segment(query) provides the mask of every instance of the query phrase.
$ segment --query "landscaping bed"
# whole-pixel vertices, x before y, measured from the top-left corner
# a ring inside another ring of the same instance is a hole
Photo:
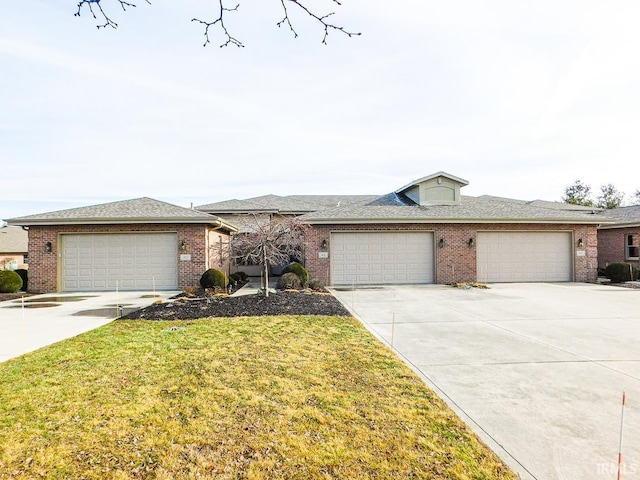
[[[267,297],[262,293],[249,295],[233,296],[222,295],[198,298],[179,297],[168,302],[155,304],[123,316],[122,319],[175,320],[184,320],[213,317],[230,317],[280,315],[305,315],[346,316],[350,315],[343,305],[329,293],[322,293],[307,291],[280,291],[272,293]]]

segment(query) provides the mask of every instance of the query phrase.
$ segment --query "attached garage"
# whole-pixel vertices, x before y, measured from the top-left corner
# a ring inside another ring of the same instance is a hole
[[[336,232],[331,234],[331,284],[339,285],[429,284],[434,282],[434,245],[432,232]]]
[[[62,291],[99,291],[120,289],[125,290],[178,289],[178,242],[176,233],[111,233],[109,234],[71,234],[61,235],[62,257]]]
[[[573,281],[572,232],[556,231],[490,231],[492,232],[477,232],[477,276],[479,282],[563,282]]]

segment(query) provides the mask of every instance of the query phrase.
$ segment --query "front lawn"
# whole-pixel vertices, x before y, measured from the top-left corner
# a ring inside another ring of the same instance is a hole
[[[370,479],[513,479],[517,477],[399,360],[350,317],[282,316],[196,320],[190,322],[116,321],[100,329],[0,364],[0,478],[103,479]]]

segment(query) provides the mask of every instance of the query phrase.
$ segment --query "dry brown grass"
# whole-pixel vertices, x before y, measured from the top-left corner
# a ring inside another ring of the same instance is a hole
[[[292,316],[203,320],[183,323],[134,321],[121,321],[0,365],[0,478],[101,479],[367,479],[515,479],[515,475],[401,362],[352,318]]]

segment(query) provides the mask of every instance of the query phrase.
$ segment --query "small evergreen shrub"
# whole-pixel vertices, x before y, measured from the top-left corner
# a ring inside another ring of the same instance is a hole
[[[235,274],[240,276],[240,277],[243,282],[248,280],[248,275],[246,272],[242,271],[239,271],[235,272]]]
[[[28,270],[24,269],[18,269],[14,271],[21,277],[23,283],[21,288],[23,291],[27,291],[28,287]]]
[[[14,271],[10,270],[2,270],[0,273],[0,293],[14,293],[19,291],[22,286],[23,282],[21,276]]]
[[[296,273],[292,272],[287,272],[280,276],[277,286],[279,290],[292,289],[299,290],[302,286],[300,279]]]
[[[309,276],[308,272],[300,263],[296,262],[292,262],[283,269],[282,273],[283,275],[287,273],[295,273],[299,278],[302,286],[307,285],[309,280]]]
[[[228,284],[228,279],[224,272],[217,269],[209,269],[201,276],[200,283],[202,288],[206,289],[217,288],[224,289]]]
[[[609,279],[614,283],[618,283],[636,280],[638,279],[638,270],[630,264],[624,263],[613,263],[608,265],[605,269],[605,276]]]
[[[234,285],[239,283],[242,282],[241,276],[236,273],[233,273],[229,275],[229,283],[230,283]]]
[[[320,292],[325,291],[325,287],[323,283],[318,279],[313,279],[309,280],[308,285],[308,286],[311,290]]]

